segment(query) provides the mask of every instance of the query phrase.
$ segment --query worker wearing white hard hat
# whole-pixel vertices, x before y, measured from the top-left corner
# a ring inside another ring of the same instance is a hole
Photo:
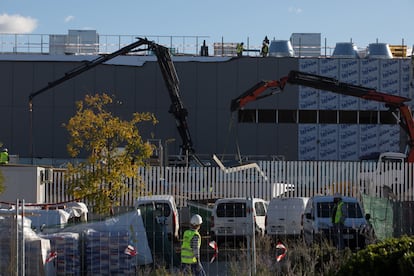
[[[190,222],[190,229],[186,230],[183,235],[183,240],[181,250],[181,261],[184,274],[197,275],[201,276],[206,275],[200,259],[201,236],[199,232],[200,227],[203,222],[201,215],[196,214],[191,217]]]

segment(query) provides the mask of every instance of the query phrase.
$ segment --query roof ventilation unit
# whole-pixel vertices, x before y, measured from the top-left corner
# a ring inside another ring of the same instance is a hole
[[[374,58],[389,59],[393,58],[393,56],[390,49],[388,44],[386,43],[370,43],[367,49],[367,58]]]
[[[342,58],[359,58],[358,52],[357,48],[355,44],[351,42],[337,42],[334,51],[332,55],[333,57]]]
[[[280,57],[293,57],[294,55],[294,51],[291,42],[288,40],[272,40],[269,47],[269,56]]]

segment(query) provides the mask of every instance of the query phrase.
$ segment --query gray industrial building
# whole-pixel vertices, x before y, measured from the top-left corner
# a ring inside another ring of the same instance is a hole
[[[346,82],[377,88],[381,91],[407,97],[411,96],[411,62],[408,58],[390,59],[304,58],[292,57],[258,57],[174,56],[173,61],[180,80],[180,96],[188,112],[188,124],[196,153],[202,157],[214,154],[234,156],[239,155],[270,159],[281,158],[288,160],[357,160],[360,155],[381,151],[404,151],[406,140],[404,133],[382,105],[349,98],[329,92],[288,84],[282,92],[248,104],[244,109],[232,114],[229,109],[231,101],[261,80],[277,80],[285,76],[293,69],[334,77]],[[1,131],[0,138],[11,154],[19,157],[20,162],[62,163],[69,158],[66,149],[68,135],[62,124],[67,122],[74,114],[76,101],[82,100],[86,94],[105,93],[115,96],[116,104],[112,107],[114,114],[127,120],[133,112],[153,112],[159,121],[157,125],[142,125],[141,132],[145,139],[157,140],[170,155],[179,154],[181,142],[174,117],[169,113],[170,99],[155,57],[151,55],[119,56],[36,96],[33,100],[32,112],[29,108],[29,95],[97,56],[67,55],[37,55],[1,54],[0,59],[0,77],[2,85],[0,108]]]

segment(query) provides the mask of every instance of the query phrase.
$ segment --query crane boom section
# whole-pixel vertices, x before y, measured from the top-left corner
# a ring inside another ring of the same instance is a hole
[[[157,57],[157,61],[160,68],[170,97],[171,103],[169,111],[174,117],[176,122],[177,129],[179,133],[182,143],[181,148],[184,154],[189,154],[199,165],[204,166],[203,162],[199,158],[195,153],[187,121],[188,112],[183,103],[180,96],[179,91],[179,79],[169,51],[166,47],[153,43],[149,46],[154,52]]]
[[[414,162],[414,120],[410,108],[404,103],[411,101],[410,98],[384,93],[371,88],[345,83],[333,78],[293,70],[289,72],[288,76],[280,79],[280,81],[262,81],[258,83],[241,95],[231,101],[231,110],[232,112],[240,109],[250,102],[274,94],[261,95],[266,89],[274,87],[284,90],[286,83],[299,85],[332,92],[339,94],[361,98],[367,100],[381,102],[392,112],[396,111],[398,109],[400,113],[399,124],[408,136],[408,140],[409,152],[407,158],[407,162]]]
[[[409,98],[393,95],[377,91],[375,89],[344,83],[332,78],[322,76],[298,71],[290,71],[288,78],[288,83],[300,85],[333,92],[335,93],[362,98],[367,100],[371,100],[385,103],[388,105],[396,106],[397,107],[405,102],[410,101]]]
[[[120,55],[126,54],[130,52],[134,49],[142,45],[151,43],[153,43],[145,39],[141,39],[124,47],[112,53],[107,55],[103,55],[93,60],[89,61],[78,67],[64,74],[64,76],[56,80],[49,83],[44,87],[34,92],[29,95],[29,102],[31,103],[34,97],[66,81],[71,79],[76,76],[97,66]]]
[[[33,110],[33,99],[37,96],[60,84],[77,76],[101,64],[118,56],[133,52],[151,50],[154,52],[171,100],[171,104],[169,112],[174,116],[182,143],[181,147],[183,151],[193,157],[197,163],[203,165],[200,159],[196,156],[187,122],[188,110],[184,107],[179,94],[179,79],[177,74],[168,48],[143,38],[138,38],[138,41],[132,43],[110,54],[104,55],[83,64],[64,74],[64,76],[47,84],[46,86],[34,92],[29,95],[29,107],[31,114]],[[138,48],[143,45],[147,46],[146,50]]]
[[[244,106],[250,102],[270,96],[283,89],[285,86],[288,79],[289,78],[285,77],[279,80],[261,81],[249,89],[241,95],[231,101],[231,112],[233,112],[244,107]],[[273,90],[270,94],[260,95],[269,88]]]

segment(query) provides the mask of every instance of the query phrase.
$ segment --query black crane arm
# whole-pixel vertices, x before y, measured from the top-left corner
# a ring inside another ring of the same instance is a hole
[[[180,96],[179,91],[179,79],[169,51],[166,47],[154,43],[149,46],[154,52],[157,57],[157,60],[170,96],[171,104],[169,111],[174,117],[176,121],[177,128],[182,141],[181,148],[184,154],[189,154],[199,165],[204,166],[203,162],[201,161],[195,153],[187,121],[188,112],[183,103]]]
[[[108,55],[103,55],[76,68],[64,74],[64,76],[56,80],[49,83],[44,87],[34,92],[29,95],[29,105],[30,111],[32,114],[33,106],[33,99],[37,96],[60,84],[77,76],[101,64],[118,56],[126,54],[131,52],[138,51],[152,50],[155,54],[164,80],[168,90],[171,101],[171,104],[169,112],[172,113],[176,121],[178,131],[182,141],[181,147],[184,153],[190,155],[198,163],[204,166],[200,159],[196,156],[187,122],[188,110],[184,107],[179,94],[179,81],[169,50],[165,47],[143,38],[138,38],[138,41],[132,43]],[[143,45],[147,45],[148,49],[139,49],[137,48]]]
[[[64,76],[54,81],[50,82],[44,87],[34,92],[29,95],[29,103],[31,107],[32,102],[35,97],[60,84],[75,77],[76,76],[97,66],[120,55],[126,54],[130,52],[134,49],[139,47],[142,45],[148,45],[153,43],[145,39],[139,39],[139,40],[124,47],[110,54],[103,55],[93,60],[89,61],[78,67],[64,74]]]

